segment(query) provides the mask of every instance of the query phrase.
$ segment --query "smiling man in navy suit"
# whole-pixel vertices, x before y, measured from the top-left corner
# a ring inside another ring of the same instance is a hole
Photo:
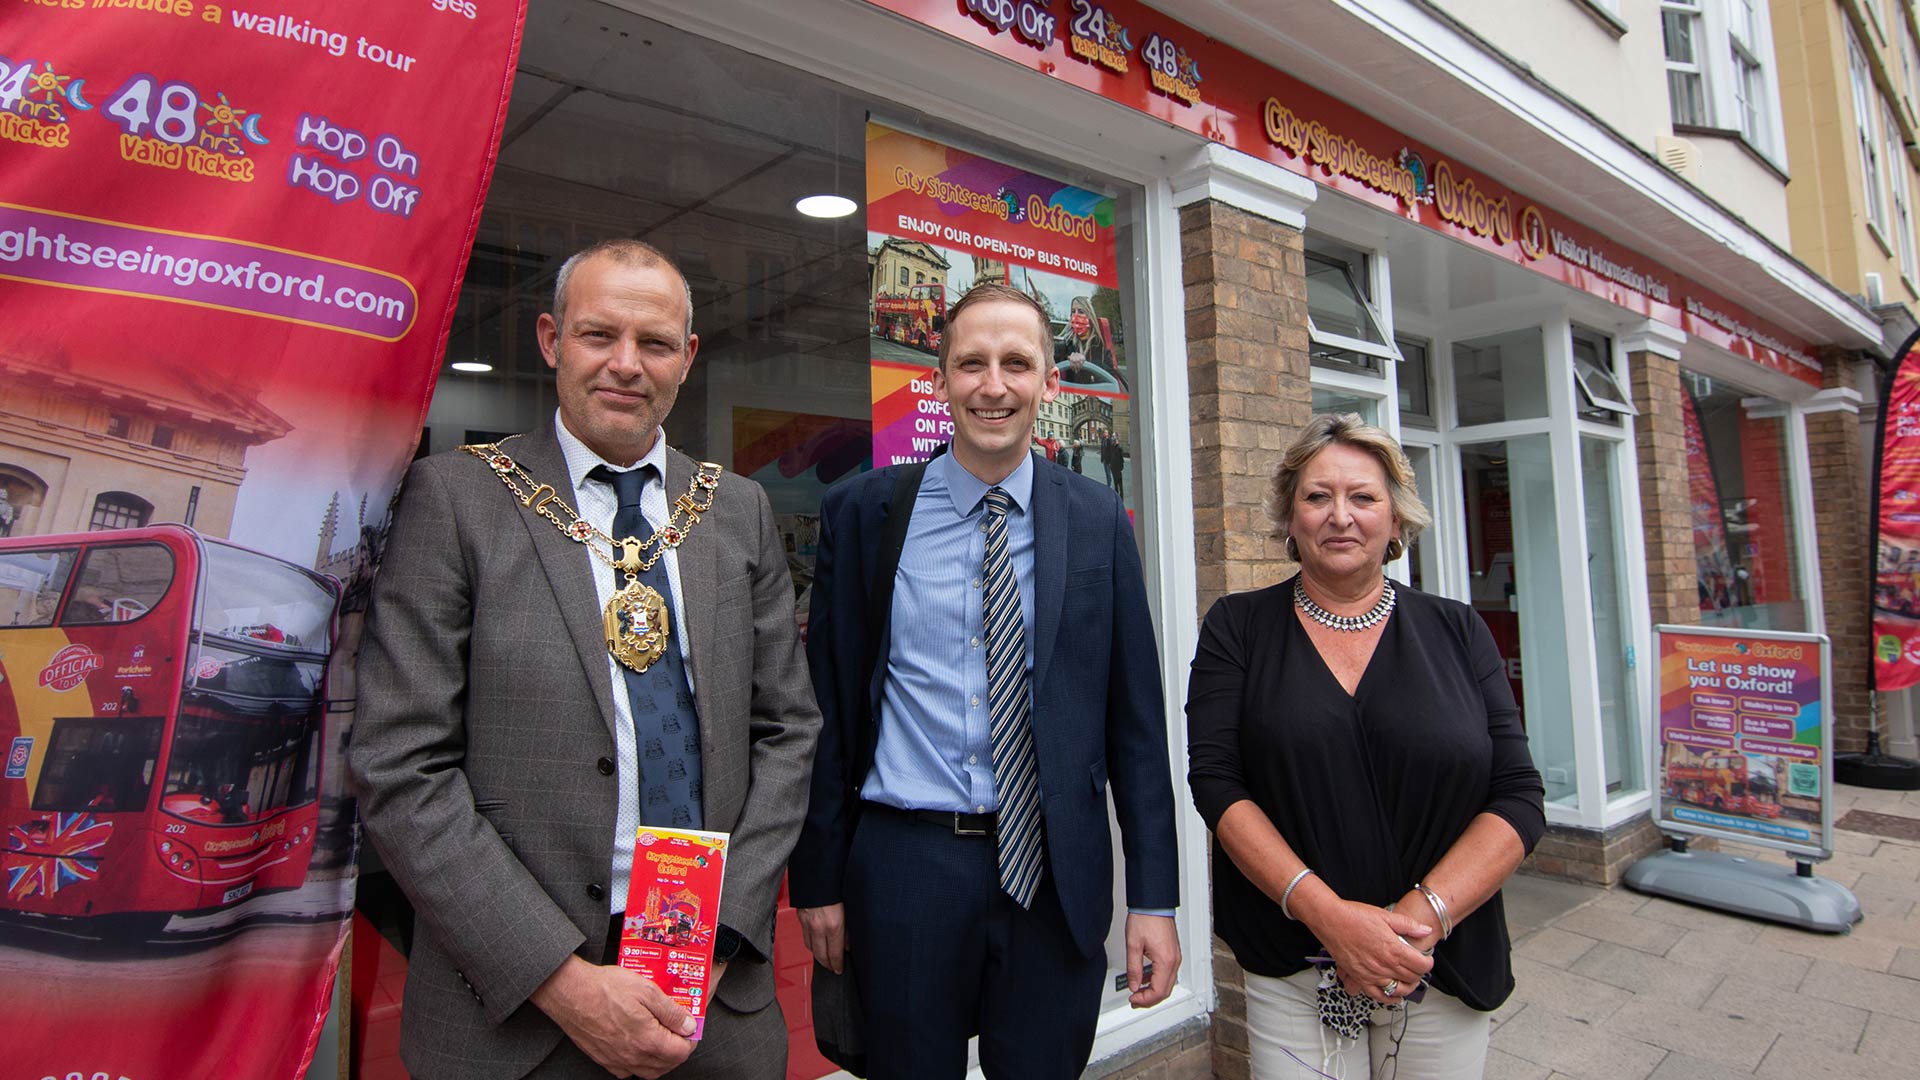
[[[952,450],[923,465],[878,469],[836,486],[824,500],[809,635],[810,668],[826,724],[813,775],[811,805],[788,880],[807,944],[819,962],[839,972],[850,961],[861,996],[870,1077],[961,1078],[969,1035],[980,1034],[980,1062],[988,1077],[1075,1077],[1088,1061],[1099,1011],[1114,888],[1107,790],[1111,780],[1125,854],[1128,974],[1134,1007],[1154,1006],[1171,992],[1180,962],[1173,797],[1157,656],[1135,540],[1123,504],[1109,488],[1062,468],[1045,468],[1030,450],[1037,407],[1060,393],[1047,314],[1031,297],[1001,285],[972,288],[950,312],[932,385],[954,417]]]

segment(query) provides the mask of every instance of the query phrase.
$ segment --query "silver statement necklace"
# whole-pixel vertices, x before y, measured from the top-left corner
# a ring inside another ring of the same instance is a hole
[[[1316,603],[1308,595],[1302,582],[1296,578],[1294,600],[1299,609],[1314,622],[1336,631],[1357,632],[1371,628],[1385,619],[1394,608],[1396,601],[1395,591],[1391,581],[1383,579],[1383,588],[1380,598],[1370,610],[1358,616],[1344,616],[1333,614]]]

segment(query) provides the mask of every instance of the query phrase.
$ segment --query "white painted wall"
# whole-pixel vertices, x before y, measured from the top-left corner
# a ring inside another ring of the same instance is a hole
[[[1695,135],[1687,137],[1698,150],[1700,166],[1699,187],[1768,239],[1790,250],[1789,215],[1786,187],[1776,173],[1762,165],[1737,139]]]
[[[1655,136],[1671,131],[1658,0],[1594,0],[1594,5],[1612,9],[1629,27],[1624,36],[1609,28],[1583,0],[1435,0],[1438,7],[1509,56],[1527,65],[1533,74],[1572,99],[1647,152],[1653,152]]]

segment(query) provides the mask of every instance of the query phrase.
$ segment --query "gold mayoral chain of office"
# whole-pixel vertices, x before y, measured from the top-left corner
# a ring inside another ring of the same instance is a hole
[[[642,673],[663,655],[670,640],[669,609],[663,594],[638,579],[638,574],[651,568],[667,550],[678,547],[712,507],[723,468],[718,463],[700,462],[687,491],[677,499],[667,522],[644,541],[634,537],[614,538],[580,516],[550,486],[536,481],[516,460],[501,449],[503,444],[468,444],[460,448],[484,460],[521,504],[552,523],[564,536],[587,547],[599,559],[624,575],[625,582],[602,609],[606,649],[620,664]],[[595,541],[605,542],[608,550],[604,553]]]

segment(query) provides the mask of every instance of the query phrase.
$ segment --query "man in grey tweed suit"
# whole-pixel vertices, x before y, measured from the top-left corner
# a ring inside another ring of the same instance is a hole
[[[419,916],[404,998],[401,1057],[414,1077],[783,1077],[787,1031],[774,997],[773,916],[781,876],[807,806],[808,779],[820,722],[796,632],[790,576],[765,492],[750,480],[723,473],[709,509],[662,558],[672,660],[633,674],[609,656],[601,610],[619,583],[612,567],[513,496],[481,457],[457,451],[419,461],[402,490],[359,656],[359,706],[348,764],[365,827]],[[501,445],[530,479],[615,539],[616,510],[644,541],[694,481],[696,463],[664,445],[663,423],[698,351],[686,279],[659,251],[636,241],[608,241],[575,256],[558,275],[554,311],[539,320],[541,349],[555,371],[559,405],[554,423]],[[643,976],[612,966],[637,826],[688,823],[732,834],[716,949],[718,986],[699,1042],[685,1013]]]

